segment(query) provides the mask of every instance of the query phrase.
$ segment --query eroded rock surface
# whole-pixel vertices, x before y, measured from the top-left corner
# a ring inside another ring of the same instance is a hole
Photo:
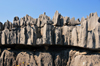
[[[39,18],[35,18],[37,19],[30,17],[32,16],[27,15],[19,19],[19,17],[18,16],[14,17],[13,22],[12,24],[11,22],[7,20],[8,21],[4,23],[4,26],[0,21],[0,44],[4,45],[7,44],[18,44],[35,45],[45,44],[52,45],[69,45],[82,47],[89,48],[100,48],[100,43],[99,39],[100,40],[99,36],[100,32],[99,28],[100,22],[100,17],[98,17],[97,13],[92,13],[88,16],[87,17],[87,18],[82,17],[81,20],[77,19],[76,21],[74,17],[70,19],[70,17],[63,17],[57,10],[54,15],[52,21],[49,16],[48,17],[44,11],[44,14],[39,15]]]
[[[0,22],[0,66],[39,66],[99,66],[100,64],[100,49],[99,51],[100,45],[100,17],[98,17],[97,13],[92,13],[86,18],[82,17],[81,20],[77,19],[76,21],[74,17],[70,19],[70,17],[64,17],[57,11],[56,11],[53,17],[53,19],[50,19],[50,17],[46,15],[46,13],[39,15],[39,18],[32,18],[31,16],[27,15],[21,18],[17,17],[19,16],[14,17],[13,22],[13,23],[7,20],[4,24]],[[21,48],[26,48],[28,46],[32,46],[27,49],[25,50],[18,50]],[[14,45],[11,49],[11,50],[6,48],[8,48],[13,45]],[[98,50],[98,52],[93,52],[91,51],[94,50]],[[84,51],[79,49],[79,48],[83,48],[84,50]],[[12,48],[18,45],[17,48]],[[51,48],[49,46],[56,46]],[[54,48],[57,46],[59,46],[59,48]],[[66,48],[64,48],[64,46],[69,46]],[[88,49],[92,49],[92,50],[86,51]],[[23,44],[24,47],[21,46],[19,46]],[[31,49],[31,51],[29,50],[28,49]],[[76,49],[73,49],[74,47]],[[71,48],[72,46],[73,48]]]

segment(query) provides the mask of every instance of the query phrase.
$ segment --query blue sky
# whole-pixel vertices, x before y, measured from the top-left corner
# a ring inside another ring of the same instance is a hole
[[[80,18],[80,19],[84,16],[86,19],[87,15],[89,15],[91,13],[97,12],[99,17],[100,17],[100,0],[0,0],[0,22],[4,23],[5,22],[8,20],[12,22],[13,22],[13,18],[16,16],[18,16],[20,18],[26,15],[27,14],[33,17],[34,18],[38,18],[41,13],[42,15],[45,11],[47,15],[51,17],[49,18],[53,18],[55,11],[58,10],[60,14],[61,12],[62,16],[66,16],[71,17],[69,18],[75,17],[75,19]]]

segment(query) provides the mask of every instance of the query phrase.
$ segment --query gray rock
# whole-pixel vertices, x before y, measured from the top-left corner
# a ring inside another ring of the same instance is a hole
[[[52,25],[45,24],[43,28],[41,28],[41,33],[43,40],[43,44],[53,44],[54,43],[53,40],[54,26]]]
[[[76,29],[77,33],[76,31],[77,35],[77,46],[79,46],[79,45],[81,41],[80,42],[81,38],[81,34],[80,36],[81,32],[81,26],[76,26]]]
[[[62,35],[64,35],[64,45],[71,45],[72,39],[72,28],[73,30],[74,26],[63,26],[63,31]]]
[[[55,44],[57,44],[58,46],[58,44],[62,45],[62,32],[61,27],[55,27]]]
[[[16,60],[18,66],[20,64],[22,66],[27,66],[25,65],[33,66],[37,66],[35,60],[33,56],[34,56],[33,53],[29,52],[31,53],[23,52],[21,52],[17,55]]]
[[[52,21],[55,23],[52,25],[56,25],[60,26],[61,25],[60,20],[61,13],[60,15],[57,10],[54,15]]]
[[[19,38],[20,34],[19,36],[20,30],[19,26],[16,30],[16,44],[20,44],[20,40]]]
[[[45,12],[44,14],[39,15],[39,17],[37,23],[38,28],[39,27],[43,27],[45,23],[47,23],[48,20],[50,20],[50,17],[47,16]]]
[[[95,14],[89,18],[88,21],[88,31],[90,31],[94,29],[97,23],[100,23],[98,21],[99,17],[98,17],[97,13],[93,13]]]
[[[50,17],[47,16],[45,12],[44,13],[44,14],[39,15],[39,17],[41,21],[45,19],[50,20]]]
[[[80,38],[80,42],[79,46],[84,47],[86,47],[87,43],[87,39],[88,31],[88,22],[86,20],[82,22],[81,25],[81,29]]]
[[[13,27],[17,27],[21,25],[20,24],[19,17],[15,16],[17,17],[14,17],[13,22]]]
[[[83,16],[81,19],[81,21],[82,23],[85,19]]]
[[[99,66],[100,65],[99,61],[100,63],[100,55],[80,55],[76,56],[76,57],[72,59],[70,66]]]
[[[19,44],[26,44],[25,41],[25,28],[20,28],[20,32],[18,34]]]
[[[95,25],[95,29],[94,27],[93,31],[95,38],[94,36],[95,40],[95,48],[100,48],[100,44],[99,46],[100,42],[100,36],[99,38],[100,34],[100,23],[98,23]]]
[[[37,40],[36,33],[36,28],[33,24],[32,27],[28,25],[26,27],[26,36],[25,34],[26,38],[26,43],[29,45],[35,45],[36,43],[36,38]]]
[[[43,42],[42,38],[37,38],[36,43],[37,45],[42,44],[43,44]]]
[[[26,44],[28,45],[32,45],[31,37],[33,36],[31,36],[32,32],[31,33],[32,28],[28,25],[26,27],[26,36],[25,34],[26,38]]]
[[[90,19],[93,15],[94,17],[94,13],[90,13],[89,16]]]
[[[9,30],[7,29],[3,30],[2,33],[1,38],[2,36],[1,40],[1,44],[5,45],[3,44],[9,44]]]
[[[12,24],[11,22],[7,20],[8,21],[4,23],[4,29],[7,29],[11,30],[13,25]]]
[[[41,27],[41,22],[39,17],[37,21],[37,26],[40,27]]]
[[[2,36],[1,38],[2,32],[1,30],[0,33],[0,38],[1,36],[0,40],[0,44],[1,44],[1,40]]]
[[[30,16],[29,15],[27,22],[26,20],[26,25],[36,25],[37,23],[37,19],[34,19]]]
[[[72,18],[71,19],[68,23],[69,26],[73,26],[78,25],[80,24],[79,19],[75,21],[75,18],[74,17]]]
[[[14,66],[15,56],[14,57],[15,54],[14,53],[7,50],[4,50],[1,55],[1,58],[0,59],[2,59],[1,63],[0,61],[1,65],[2,66]]]
[[[37,26],[33,25],[30,27],[32,28],[31,31],[31,40],[34,46],[36,44],[37,34]]]
[[[10,31],[9,34],[9,44],[16,44],[16,30],[12,30],[14,31]]]
[[[4,27],[1,21],[0,23],[0,31],[2,31]]]
[[[34,56],[36,61],[37,61],[38,66],[53,66],[53,59],[51,54],[50,53],[42,52],[36,52]]]
[[[25,17],[21,18],[20,19],[20,26],[25,26]]]
[[[76,23],[76,25],[80,25],[81,23],[79,18],[75,21]]]
[[[77,33],[77,29],[75,28],[73,28],[72,33],[72,41],[71,45],[75,46],[79,46],[78,45],[77,38],[78,40]]]
[[[66,16],[64,19],[64,21],[63,25],[67,25],[69,23],[70,19],[70,18]]]
[[[94,35],[92,31],[90,31],[89,33],[88,31],[87,43],[87,48],[95,48],[95,47],[94,38],[93,40],[94,36]]]
[[[61,54],[57,54],[55,60],[54,59],[55,66],[61,66],[62,65],[61,62],[62,62],[61,59],[62,61]]]

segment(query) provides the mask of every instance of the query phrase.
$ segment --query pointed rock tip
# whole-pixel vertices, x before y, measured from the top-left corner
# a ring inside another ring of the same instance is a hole
[[[26,16],[29,16],[27,13]]]
[[[81,19],[81,22],[85,20],[85,18],[83,16]]]
[[[75,21],[79,21],[80,23],[80,19],[79,18]]]
[[[97,12],[95,12],[94,15],[95,17],[95,15],[98,16]]]
[[[75,17],[72,17],[71,20],[75,20]]]
[[[55,14],[59,14],[60,13],[56,10]]]
[[[46,15],[46,12],[44,12],[44,15]]]

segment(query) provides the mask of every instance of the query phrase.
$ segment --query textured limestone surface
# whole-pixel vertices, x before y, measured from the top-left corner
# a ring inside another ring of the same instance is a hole
[[[20,18],[17,16],[14,17],[13,22],[13,23],[7,20],[3,25],[1,21],[0,24],[0,43],[1,45],[10,44],[18,44],[35,45],[33,46],[42,44],[57,45],[69,45],[83,47],[87,48],[91,48],[95,49],[96,48],[100,48],[100,37],[99,39],[100,33],[99,27],[100,25],[100,17],[98,17],[97,13],[90,13],[90,15],[86,18],[84,18],[83,16],[81,20],[77,19],[76,21],[74,17],[70,19],[70,17],[64,17],[57,11],[56,11],[53,17],[53,19],[50,19],[50,17],[46,15],[45,11],[44,14],[39,15],[39,18],[35,18],[37,19],[30,17],[32,16],[27,15],[21,18]]]
[[[62,16],[58,11],[56,11],[52,20],[48,15],[47,17],[46,13],[39,15],[39,18],[32,18],[31,16],[27,15],[21,18],[20,18],[17,16],[14,17],[13,22],[13,23],[8,20],[3,24],[4,23],[0,22],[0,66],[100,66],[100,26],[100,17],[98,17],[97,13],[90,13],[90,15],[86,18],[82,17],[81,20],[77,19],[76,21],[74,17],[72,18],[65,16],[67,17]]]
[[[52,21],[49,16],[48,17],[44,11],[44,14],[39,15],[39,18],[35,18],[37,19],[30,17],[32,16],[27,15],[21,18],[20,18],[17,16],[14,17],[13,22],[13,23],[7,20],[4,24],[1,21],[0,24],[0,43],[1,45],[10,44],[18,44],[35,45],[33,46],[42,44],[57,45],[69,45],[83,47],[87,48],[91,48],[95,49],[96,48],[100,48],[100,37],[99,39],[100,32],[99,28],[100,24],[100,17],[98,17],[97,13],[90,13],[90,15],[86,18],[82,17],[82,19],[81,20],[77,19],[76,21],[74,17],[70,19],[70,17],[63,17],[57,10],[54,15]]]
[[[100,64],[100,53],[95,51],[90,50],[86,50],[73,47],[68,48],[67,46],[67,48],[62,46],[58,47],[56,45],[52,47],[46,46],[41,46],[41,47],[39,46],[38,48],[32,47],[33,49],[30,50],[26,48],[27,49],[23,48],[25,49],[17,47],[16,49],[14,48],[1,48],[0,51],[0,66],[19,66],[17,65],[22,66],[99,66]]]

